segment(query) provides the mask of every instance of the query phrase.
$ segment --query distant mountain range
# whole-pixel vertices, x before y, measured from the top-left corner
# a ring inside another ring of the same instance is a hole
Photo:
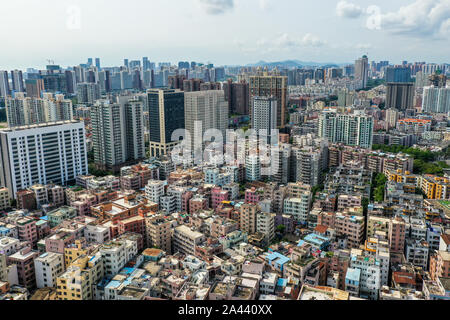
[[[246,66],[253,67],[273,67],[295,68],[306,67],[337,67],[345,65],[347,65],[347,63],[341,64],[332,63],[326,62],[327,63],[312,62],[308,62],[296,60],[286,60],[284,61],[272,62],[260,61],[254,64],[249,64]]]

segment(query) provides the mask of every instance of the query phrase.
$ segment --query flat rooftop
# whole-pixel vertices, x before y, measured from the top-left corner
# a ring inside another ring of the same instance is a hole
[[[139,288],[128,286],[124,287],[119,293],[120,296],[129,297],[131,297],[135,299],[143,299],[147,291],[147,290]]]
[[[11,132],[23,130],[32,129],[42,128],[56,126],[60,126],[70,124],[82,124],[84,123],[79,121],[73,120],[67,120],[65,121],[61,121],[51,122],[36,124],[20,126],[1,129],[0,128],[0,133],[3,132]]]

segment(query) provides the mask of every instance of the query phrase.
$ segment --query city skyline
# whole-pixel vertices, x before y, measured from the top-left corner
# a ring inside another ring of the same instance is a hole
[[[246,65],[261,61],[273,61],[294,60],[341,63],[352,63],[355,57],[368,53],[370,60],[389,60],[398,64],[403,60],[442,63],[448,62],[446,54],[450,48],[449,36],[450,22],[449,16],[450,4],[449,0],[399,0],[393,4],[385,0],[373,1],[364,0],[356,2],[349,1],[327,0],[320,3],[262,0],[222,0],[154,1],[150,3],[128,2],[129,8],[141,8],[123,15],[123,5],[117,1],[98,0],[95,7],[85,0],[72,1],[48,1],[44,4],[26,0],[20,0],[1,4],[2,12],[8,12],[0,22],[1,30],[7,30],[14,24],[14,33],[4,39],[4,47],[9,49],[0,53],[3,63],[1,69],[36,67],[45,66],[47,58],[63,66],[78,65],[81,57],[90,56],[101,57],[103,66],[117,65],[125,58],[138,59],[147,55],[151,61],[166,61],[175,62],[181,60],[212,62],[218,65]],[[29,23],[36,11],[40,11],[40,20],[38,24]],[[27,40],[27,47],[33,50],[33,56],[23,49],[24,45],[20,38]],[[201,32],[181,32],[181,25]],[[278,21],[273,25],[264,21]],[[438,46],[441,50],[429,50]]]
[[[450,35],[450,0],[324,0],[320,1],[268,0],[57,0],[4,0],[0,5],[0,28],[3,32],[0,69],[0,301],[117,301],[142,301],[147,309],[197,318],[270,315],[277,316],[288,309],[286,300],[295,310],[320,301],[413,301],[450,300]],[[97,308],[105,318],[112,307]],[[51,315],[65,316],[50,307]]]

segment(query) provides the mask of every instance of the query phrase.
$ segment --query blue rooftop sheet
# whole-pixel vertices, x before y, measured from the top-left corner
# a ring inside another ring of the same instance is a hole
[[[326,242],[330,240],[326,237],[320,235],[314,234],[310,234],[305,237],[304,236],[304,240],[315,244],[317,245],[321,245],[325,242]]]
[[[361,271],[360,269],[348,268],[347,270],[346,279],[359,282],[360,281],[360,277]]]
[[[121,282],[116,280],[112,280],[112,282],[111,280],[105,288],[112,289],[119,287],[121,284]]]
[[[287,279],[280,278],[279,280],[278,278],[277,286],[282,287],[286,287],[287,283],[288,283]]]
[[[277,252],[272,252],[274,253],[270,253],[267,257],[268,260],[272,261],[277,260],[277,263],[280,264],[284,264],[290,261],[291,260],[287,257]]]
[[[136,269],[134,268],[123,268],[121,272],[121,273],[129,275],[130,274]]]
[[[103,278],[97,285],[97,287],[101,287],[100,288],[104,287],[109,283],[110,279],[108,278]]]

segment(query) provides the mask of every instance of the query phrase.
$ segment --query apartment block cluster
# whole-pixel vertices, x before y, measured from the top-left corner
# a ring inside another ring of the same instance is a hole
[[[120,176],[97,177],[90,175],[79,175],[73,188],[53,184],[37,184],[16,193],[17,209],[9,210],[0,218],[1,299],[88,300],[151,300],[155,299],[192,300],[301,300],[315,298],[347,300],[362,299],[403,300],[447,299],[450,258],[450,233],[448,227],[448,180],[437,177],[411,174],[412,166],[409,157],[362,153],[355,147],[332,144],[326,148],[335,152],[335,162],[324,161],[330,168],[323,178],[324,190],[315,193],[310,185],[301,181],[302,175],[294,175],[295,180],[284,183],[247,180],[247,166],[223,167],[177,167],[168,159],[150,161],[122,168]],[[384,202],[363,203],[371,197],[371,181],[376,172],[384,172],[388,178]],[[305,144],[309,136],[295,139]],[[416,188],[421,188],[426,196],[416,194]]]
[[[437,72],[447,67],[408,63],[393,67],[384,62],[370,65],[366,55],[344,68],[222,67],[187,62],[154,64],[147,59],[126,61],[122,67],[102,68],[99,59],[65,70],[49,64],[46,70],[29,70],[25,87],[20,72],[13,71],[13,91],[9,87],[8,73],[0,72],[0,93],[6,105],[8,128],[0,129],[0,300],[450,300],[450,178],[446,156],[450,141],[446,77]],[[218,159],[217,140],[208,140],[207,129],[213,129],[224,137],[238,134],[226,132],[228,128],[266,130],[268,137],[246,137],[242,148],[226,144],[220,148],[234,150],[238,158],[223,164]],[[187,143],[188,151],[207,147],[200,165],[187,155],[175,157],[178,129],[186,129],[191,136],[200,136],[201,143]],[[423,165],[407,147],[432,153],[439,170],[432,174],[420,173]],[[271,154],[271,171],[261,155],[267,142],[278,150]],[[372,150],[374,146],[396,146],[405,152],[394,153]],[[387,84],[368,89],[369,82],[384,77]]]

